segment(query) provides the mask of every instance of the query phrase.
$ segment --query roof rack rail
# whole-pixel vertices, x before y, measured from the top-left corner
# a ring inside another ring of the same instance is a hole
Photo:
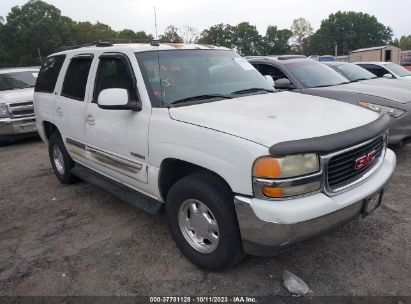
[[[254,55],[251,55],[247,56],[243,56],[244,58],[249,59],[253,58],[257,58],[261,59],[266,58],[266,56]]]
[[[76,49],[84,47],[89,47],[93,46],[100,47],[106,47],[113,46],[113,44],[109,42],[99,41],[96,42],[83,44],[77,45],[65,46],[59,47],[56,51],[58,52],[70,50]]]
[[[276,58],[279,60],[284,60],[295,59],[308,58],[304,55],[281,55]]]
[[[109,42],[100,41],[96,43],[95,46],[98,47],[108,47],[113,46],[113,44]]]

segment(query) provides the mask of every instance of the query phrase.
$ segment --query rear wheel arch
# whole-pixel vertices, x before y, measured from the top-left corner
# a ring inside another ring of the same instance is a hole
[[[50,140],[51,135],[56,132],[59,133],[60,133],[57,127],[57,126],[52,123],[48,121],[43,121],[43,127],[44,133],[48,141],[49,140]]]
[[[66,149],[62,138],[58,130],[51,133],[48,145],[49,155],[50,160],[53,170],[55,174],[62,184],[70,184],[75,182],[76,178],[71,172],[71,170],[75,165],[74,161],[71,158]]]

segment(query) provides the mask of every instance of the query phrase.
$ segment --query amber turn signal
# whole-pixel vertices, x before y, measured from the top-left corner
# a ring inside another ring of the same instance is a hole
[[[279,162],[277,159],[269,157],[265,157],[257,160],[254,165],[253,175],[256,177],[265,178],[273,178],[280,177],[281,175],[281,170]]]
[[[284,195],[284,189],[279,188],[265,187],[262,190],[263,194],[268,197],[276,198],[283,197]]]

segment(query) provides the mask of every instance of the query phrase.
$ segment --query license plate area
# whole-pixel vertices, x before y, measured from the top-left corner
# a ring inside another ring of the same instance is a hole
[[[382,200],[383,194],[383,190],[381,190],[368,197],[363,201],[363,210],[362,208],[363,217],[365,217],[367,216],[377,209],[380,205]]]

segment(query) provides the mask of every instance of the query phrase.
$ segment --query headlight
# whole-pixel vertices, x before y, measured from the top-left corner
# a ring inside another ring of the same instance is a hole
[[[256,160],[253,167],[253,183],[255,196],[259,198],[285,198],[304,194],[316,191],[321,188],[321,179],[320,164],[318,155],[314,154],[303,154],[299,155],[293,155],[280,158],[267,157],[263,157]]]
[[[0,103],[0,118],[4,118],[9,117],[9,113],[7,107],[7,105],[3,103]]]
[[[319,160],[317,154],[303,154],[299,155],[293,155],[280,158],[266,157],[259,158],[254,164],[253,171],[253,176],[263,178],[285,178],[305,175],[311,173],[315,172],[319,170]]]
[[[387,114],[395,118],[397,118],[404,114],[406,112],[405,111],[398,109],[386,106],[379,105],[371,103],[364,101],[360,101],[359,104],[369,109],[379,113]]]

